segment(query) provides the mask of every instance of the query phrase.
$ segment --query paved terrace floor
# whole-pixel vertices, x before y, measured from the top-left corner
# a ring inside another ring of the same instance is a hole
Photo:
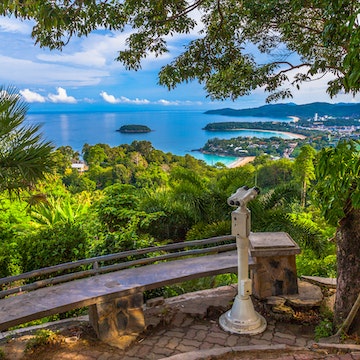
[[[60,324],[65,338],[63,343],[54,347],[49,347],[42,353],[29,354],[25,359],[22,354],[27,336],[9,341],[5,344],[5,351],[13,351],[9,359],[74,360],[156,360],[160,359],[175,360],[248,360],[252,359],[291,360],[319,359],[360,360],[360,345],[320,345],[314,341],[314,325],[296,323],[292,323],[278,319],[267,318],[268,326],[262,334],[254,335],[240,335],[227,333],[220,328],[218,322],[219,308],[216,306],[208,308],[206,315],[200,314],[197,309],[199,302],[194,297],[186,302],[177,302],[172,308],[161,306],[154,306],[158,311],[149,311],[150,323],[154,317],[161,318],[156,325],[140,336],[136,342],[125,350],[109,346],[96,339],[86,321]],[[4,349],[4,338],[0,346]],[[193,308],[189,302],[194,304]]]

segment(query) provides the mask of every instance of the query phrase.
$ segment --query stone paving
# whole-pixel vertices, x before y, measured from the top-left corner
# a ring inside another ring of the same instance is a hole
[[[313,339],[313,326],[286,324],[273,321],[268,322],[266,331],[258,335],[242,335],[226,333],[219,326],[216,320],[197,320],[179,313],[172,323],[166,328],[142,338],[127,350],[120,355],[119,359],[126,360],[154,360],[168,358],[173,360],[207,359],[217,356],[229,356],[229,351],[233,355],[230,359],[243,358],[253,358],[260,355],[260,358],[292,359],[315,359],[320,358],[343,359],[360,359],[360,347],[356,348],[348,353],[339,355],[331,354],[330,349],[319,348]],[[111,356],[107,359],[117,359]]]
[[[240,335],[224,332],[219,326],[217,320],[199,319],[179,312],[169,325],[159,327],[147,332],[127,349],[123,350],[104,344],[97,340],[89,341],[83,341],[71,338],[58,348],[50,349],[47,355],[31,354],[25,359],[78,360],[158,360],[162,359],[173,360],[218,360],[257,359],[298,360],[313,359],[360,360],[360,346],[348,345],[344,349],[331,346],[322,347],[313,340],[314,326],[285,323],[270,320],[265,331],[261,334],[255,335]],[[79,328],[78,325],[73,325],[74,329]]]
[[[189,294],[168,300],[159,304],[155,302],[146,312],[148,330],[142,334],[127,349],[123,350],[106,344],[97,339],[86,318],[70,323],[61,323],[56,329],[67,330],[61,332],[66,335],[64,342],[58,346],[47,348],[41,353],[28,354],[25,358],[23,352],[27,339],[24,333],[14,336],[14,340],[7,341],[3,347],[5,338],[10,339],[12,334],[3,334],[3,339],[0,347],[5,349],[6,359],[11,360],[33,359],[40,360],[158,360],[162,359],[173,360],[246,360],[252,359],[289,360],[323,359],[340,360],[360,360],[360,345],[344,344],[317,344],[314,339],[314,325],[295,323],[264,315],[267,321],[267,328],[263,333],[256,335],[241,335],[225,332],[219,325],[218,321],[219,315],[225,310],[219,308],[219,304],[223,304],[233,298],[234,292],[233,286],[220,289]],[[19,337],[24,339],[22,343]]]

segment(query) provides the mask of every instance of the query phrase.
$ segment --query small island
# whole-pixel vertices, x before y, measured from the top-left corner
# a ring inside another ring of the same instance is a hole
[[[123,125],[117,130],[115,131],[118,131],[122,133],[146,133],[151,132],[151,129],[148,127],[144,125]]]

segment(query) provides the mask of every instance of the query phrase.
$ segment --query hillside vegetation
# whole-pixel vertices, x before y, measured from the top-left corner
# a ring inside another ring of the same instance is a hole
[[[58,148],[53,154],[56,165],[55,171],[44,181],[39,182],[31,191],[22,193],[20,198],[10,200],[6,192],[1,194],[0,236],[2,240],[0,251],[0,273],[2,277],[74,260],[159,244],[230,234],[231,228],[230,220],[232,208],[227,205],[227,198],[241,186],[259,186],[262,194],[254,201],[250,203],[253,231],[287,231],[300,245],[303,251],[298,264],[299,275],[304,274],[327,276],[335,276],[335,248],[328,240],[334,235],[334,228],[326,225],[318,210],[306,202],[302,205],[302,181],[298,174],[302,172],[302,165],[287,159],[272,161],[265,155],[257,157],[255,161],[240,168],[228,169],[219,163],[212,167],[190,156],[179,157],[156,150],[149,142],[143,141],[115,147],[102,144],[84,146],[82,155],[88,166],[88,171],[81,173],[71,167],[72,162],[79,161],[79,154],[68,147]],[[167,295],[186,291],[182,286],[171,289],[167,288],[160,290],[160,294]],[[218,281],[225,282],[223,275]]]

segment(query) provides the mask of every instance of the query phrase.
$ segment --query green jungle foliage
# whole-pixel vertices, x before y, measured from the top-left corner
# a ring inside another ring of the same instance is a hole
[[[112,148],[105,144],[84,145],[83,156],[89,168],[86,172],[81,173],[71,167],[71,162],[79,159],[79,154],[68,147],[59,148],[52,153],[56,163],[54,173],[31,190],[22,192],[20,197],[10,201],[6,192],[1,193],[0,232],[0,276],[2,277],[74,260],[160,244],[231,234],[231,208],[227,204],[227,198],[242,185],[261,187],[261,194],[248,205],[252,212],[252,231],[287,231],[301,247],[304,252],[298,258],[299,274],[333,276],[336,272],[335,246],[329,241],[334,235],[334,228],[326,224],[318,209],[313,206],[302,190],[305,182],[310,190],[314,181],[311,170],[314,159],[312,152],[304,151],[304,156],[311,153],[310,163],[292,161],[285,159],[274,161],[265,156],[258,157],[254,162],[238,168],[212,167],[190,156],[181,157],[167,154],[153,148],[150,142],[137,142]]]

